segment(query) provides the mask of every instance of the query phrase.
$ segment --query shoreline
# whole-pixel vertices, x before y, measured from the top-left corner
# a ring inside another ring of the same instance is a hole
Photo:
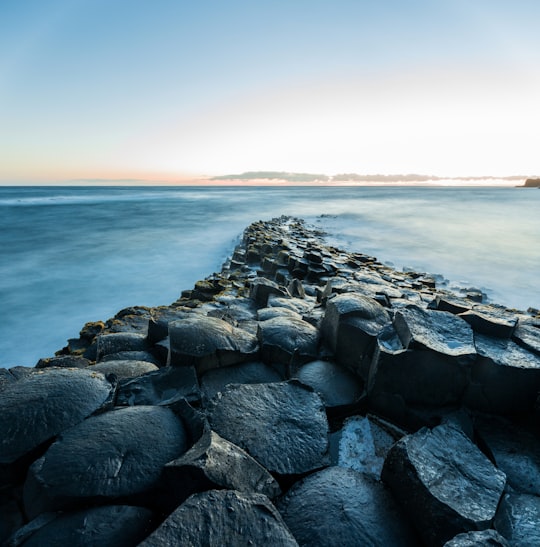
[[[211,537],[256,538],[256,543],[292,545],[331,540],[325,519],[334,524],[346,545],[354,541],[354,526],[388,544],[441,545],[464,532],[510,538],[537,528],[540,516],[540,441],[535,433],[540,425],[540,314],[537,310],[519,311],[483,301],[482,291],[469,288],[460,294],[438,287],[436,278],[421,272],[395,270],[371,256],[326,245],[321,232],[292,217],[252,223],[221,270],[196,283],[169,306],[125,308],[108,320],[89,323],[53,357],[43,359],[35,366],[0,370],[0,425],[7,433],[0,449],[0,482],[5,494],[0,509],[11,518],[10,545],[21,545],[30,537],[43,542],[61,530],[72,533],[83,518],[93,532],[117,534],[102,540],[111,545],[126,537],[135,520],[141,524],[130,544],[148,546],[196,538],[203,545]],[[344,520],[343,503],[354,496],[370,499],[370,519],[353,512]],[[189,524],[216,513],[223,520],[208,529]],[[324,494],[316,508],[305,504],[314,494],[310,487]],[[441,480],[435,485],[421,483],[425,473],[435,473]],[[122,515],[108,532],[105,512]],[[264,505],[267,518],[263,526],[252,511]],[[524,457],[539,464],[535,471],[517,464]],[[528,515],[522,520],[511,520],[518,507]],[[76,448],[88,439],[87,452]],[[305,525],[306,510],[313,524]],[[230,454],[240,467],[233,469]]]

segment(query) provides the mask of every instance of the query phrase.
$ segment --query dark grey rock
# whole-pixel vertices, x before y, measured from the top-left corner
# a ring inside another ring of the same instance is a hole
[[[103,357],[107,355],[124,351],[146,351],[149,347],[147,340],[145,335],[139,333],[129,332],[117,332],[115,333],[97,335],[97,361],[100,361]]]
[[[204,397],[207,401],[214,397],[217,393],[223,391],[228,384],[251,384],[281,382],[285,378],[273,367],[261,362],[250,362],[207,371],[201,378],[201,387]]]
[[[478,531],[459,534],[449,541],[444,544],[444,547],[510,547],[510,545],[504,537],[494,530],[490,529],[488,530]]]
[[[512,341],[489,337],[477,334],[475,338],[478,357],[472,368],[470,384],[466,396],[466,404],[472,408],[497,414],[513,414],[527,412],[532,410],[540,389],[540,357],[525,350]]]
[[[419,349],[430,350],[434,352],[456,358],[462,363],[469,363],[473,361],[476,355],[473,332],[469,324],[461,318],[447,312],[423,309],[415,305],[411,305],[397,311],[394,317],[393,324],[404,347],[408,349]]]
[[[384,464],[382,478],[406,512],[427,545],[440,545],[462,532],[485,529],[491,527],[505,484],[505,477],[469,439],[465,434],[452,425],[446,423],[431,430],[425,428],[414,434],[403,437],[390,450]]]
[[[290,364],[294,358],[295,363],[303,363],[313,359],[317,356],[319,336],[318,330],[312,325],[301,319],[285,316],[279,316],[259,323],[258,336],[263,361],[270,364],[275,363]]]
[[[303,365],[294,376],[303,383],[309,386],[321,395],[326,407],[336,407],[355,404],[363,394],[363,388],[362,381],[348,370],[332,362],[320,360],[316,360]]]
[[[213,400],[209,410],[209,424],[218,434],[241,447],[271,472],[282,474],[296,474],[305,473],[323,466],[327,463],[328,442],[327,437],[328,425],[323,403],[319,395],[302,385],[295,382],[281,382],[269,384],[235,385],[229,386]]]
[[[164,367],[158,370],[150,372],[136,378],[120,380],[116,401],[117,406],[150,405],[167,404],[181,399],[185,399],[190,402],[197,402],[201,400],[201,394],[196,374],[194,367]]]
[[[385,547],[390,546],[414,546],[418,543],[413,531],[404,519],[390,493],[381,483],[353,470],[339,467],[330,467],[309,476],[294,485],[277,506],[284,520],[300,546],[368,545]]]
[[[145,361],[131,360],[111,360],[109,361],[103,361],[91,366],[89,370],[91,370],[103,373],[104,375],[113,374],[119,379],[130,378],[136,377],[159,369],[157,366],[151,363]]]
[[[6,545],[6,541],[13,533],[24,525],[25,519],[23,515],[18,503],[13,499],[9,501],[0,503],[0,545]]]
[[[511,337],[517,324],[517,316],[502,315],[501,313],[496,314],[488,311],[488,309],[479,310],[473,309],[458,315],[470,324],[474,331],[485,335],[507,339]]]
[[[15,377],[9,370],[4,368],[0,368],[0,390],[4,389],[3,388],[11,383],[16,381]]]
[[[472,308],[470,302],[464,299],[456,298],[449,298],[445,297],[437,296],[435,300],[434,305],[432,309],[436,309],[440,311],[446,311],[457,315],[458,314],[466,312]]]
[[[397,395],[407,404],[442,406],[450,404],[458,404],[461,400],[468,384],[469,368],[461,359],[454,356],[425,349],[404,349],[399,338],[391,326],[385,328],[378,338],[376,350],[373,357],[367,385],[367,392],[370,403],[377,407],[377,401],[384,395]]]
[[[361,364],[364,359],[372,354],[376,337],[385,325],[390,323],[390,317],[387,311],[375,300],[355,293],[345,293],[328,299],[325,314],[321,324],[321,338],[334,354],[337,362],[352,369],[366,380],[368,372]]]
[[[47,368],[51,367],[70,368],[84,368],[90,365],[90,361],[81,356],[69,355],[66,355],[49,358],[43,358],[38,361],[35,368]]]
[[[169,326],[170,352],[168,365],[177,366],[195,366],[199,374],[211,369],[235,364],[251,360],[257,355],[258,349],[257,339],[246,331],[234,327],[225,321],[220,319],[196,314],[191,314],[183,319],[171,322]]]
[[[160,359],[153,353],[146,351],[121,351],[115,353],[109,354],[102,357],[99,362],[100,363],[111,361],[115,361],[119,360],[126,361],[143,361],[154,364],[158,367],[162,366],[165,360]]]
[[[507,539],[511,546],[522,547],[535,547],[540,545],[540,497],[527,494],[508,493],[504,495],[495,519],[495,527],[498,532]]]
[[[512,339],[519,345],[528,351],[540,356],[540,328],[537,327],[531,324],[525,324],[519,323],[513,334]]]
[[[140,547],[161,547],[165,545],[188,545],[192,547],[241,547],[270,545],[274,547],[293,547],[298,545],[278,512],[265,495],[253,493],[249,494],[228,490],[211,490],[203,493],[194,494],[166,519],[159,528],[140,544]]]
[[[107,402],[113,393],[113,387],[103,374],[85,369],[72,369],[50,368],[36,371],[28,376],[5,386],[0,399],[0,463],[4,464],[13,462],[64,430],[80,422]]]
[[[518,425],[507,420],[487,415],[482,416],[476,416],[474,423],[475,429],[487,446],[498,468],[502,470],[507,476],[507,484],[518,492],[532,494],[540,497],[540,439],[532,433],[524,429]]]
[[[259,321],[265,321],[279,317],[292,317],[300,320],[302,317],[300,313],[291,309],[284,307],[270,307],[259,309],[257,313],[257,317]]]
[[[228,489],[246,493],[254,492],[263,494],[273,499],[281,493],[279,486],[271,474],[246,452],[239,447],[223,438],[213,431],[207,430],[198,442],[182,456],[167,464],[164,469],[164,481],[177,500],[176,507],[193,493],[213,489]]]
[[[258,277],[250,282],[250,297],[257,303],[259,307],[267,307],[268,299],[270,295],[276,295],[282,297],[290,296],[284,288],[281,287],[275,282],[263,277]]]
[[[140,406],[123,408],[90,417],[76,427],[66,431],[52,444],[44,455],[31,466],[24,488],[24,502],[26,512],[31,518],[43,512],[71,508],[96,500],[126,498],[149,491],[156,486],[165,464],[184,453],[187,448],[186,431],[179,418],[168,408],[152,406]]]
[[[33,521],[21,530],[7,543],[7,547],[16,547],[20,545],[27,547],[100,547],[104,546],[125,547],[134,547],[147,536],[151,529],[153,515],[150,510],[140,507],[116,505],[112,505],[61,514],[33,530]]]

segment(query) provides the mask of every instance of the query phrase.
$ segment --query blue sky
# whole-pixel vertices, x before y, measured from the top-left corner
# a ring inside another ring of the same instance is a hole
[[[530,0],[368,1],[274,0],[270,2],[246,1],[0,0],[0,178],[2,182],[62,180],[77,178],[134,178],[161,180],[259,170],[335,173],[431,173],[439,176],[540,174],[537,131],[540,124],[540,37],[537,27],[540,16],[540,2]]]

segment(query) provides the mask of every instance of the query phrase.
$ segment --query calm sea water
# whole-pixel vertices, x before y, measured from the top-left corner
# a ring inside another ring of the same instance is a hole
[[[109,318],[124,307],[135,305],[153,306],[171,303],[197,281],[218,270],[249,223],[285,214],[301,217],[326,231],[331,244],[372,255],[399,268],[408,267],[442,275],[453,283],[482,288],[493,301],[522,309],[540,306],[540,291],[537,283],[540,264],[540,191],[533,189],[497,188],[355,187],[173,187],[162,188],[132,187],[0,187],[0,366],[34,365],[40,357],[52,356],[71,337],[76,337],[85,322]]]

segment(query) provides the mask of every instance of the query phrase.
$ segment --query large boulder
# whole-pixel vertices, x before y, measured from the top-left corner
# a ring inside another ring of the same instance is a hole
[[[231,365],[251,360],[257,355],[258,348],[257,339],[247,331],[234,327],[222,319],[196,314],[191,314],[182,319],[169,323],[169,331],[170,347],[168,363],[173,366],[195,366],[199,374],[213,368]]]
[[[375,300],[355,293],[345,293],[328,299],[325,314],[321,324],[321,336],[323,341],[335,355],[337,362],[347,366],[367,380],[368,369],[367,364],[374,348],[376,338],[386,324],[390,323],[390,317],[387,311]]]
[[[86,369],[77,369],[52,368],[37,371],[17,381],[11,382],[4,387],[0,401],[0,464],[7,464],[15,461],[65,430],[79,423],[110,400],[114,392],[113,387],[103,374]]]
[[[247,453],[239,447],[223,438],[213,431],[207,429],[197,443],[184,454],[166,465],[164,469],[164,479],[169,491],[173,493],[177,501],[175,507],[185,500],[193,493],[213,489],[228,489],[247,493],[252,492],[264,494],[270,498],[274,498],[281,493],[280,487],[270,473]]]
[[[317,356],[319,333],[317,329],[306,321],[294,317],[284,316],[279,316],[259,323],[258,336],[263,361],[270,364],[274,363],[289,364],[294,360],[295,363],[302,363],[313,359]]]
[[[267,384],[234,385],[228,387],[212,401],[209,410],[209,424],[218,434],[241,447],[271,472],[283,475],[305,473],[323,466],[327,463],[328,434],[328,425],[323,403],[321,397],[304,385],[292,381]]]
[[[275,295],[281,297],[285,297],[289,295],[286,289],[281,287],[275,282],[269,279],[262,277],[257,277],[250,282],[250,297],[256,302],[259,307],[266,307],[268,303],[268,300],[271,295]]]
[[[388,453],[382,472],[382,479],[389,487],[421,535],[427,545],[441,545],[461,532],[486,529],[492,525],[505,485],[505,477],[470,440],[462,431],[452,424],[443,424],[432,429],[424,428],[414,434],[408,435],[399,440]]]
[[[118,332],[114,333],[97,335],[97,361],[101,360],[107,355],[127,351],[146,351],[149,347],[149,345],[145,335],[133,332]]]
[[[498,532],[507,539],[511,546],[524,547],[531,547],[540,545],[540,497],[528,494],[506,493],[501,503],[495,519],[495,527]]]
[[[472,408],[496,414],[509,414],[527,413],[532,411],[540,389],[540,357],[527,351],[512,341],[477,334],[475,338],[478,357],[472,368],[471,375],[471,381],[466,396],[466,404]]]
[[[27,547],[100,547],[109,545],[116,547],[133,547],[146,537],[151,530],[153,514],[150,510],[141,507],[118,505],[105,506],[60,514],[54,518],[43,519],[39,517],[18,531],[6,545],[10,547],[16,547],[20,545]]]
[[[294,547],[298,545],[277,511],[265,495],[254,493],[243,493],[230,490],[211,490],[206,492],[194,494],[175,510],[139,547],[161,547],[165,545],[188,545],[192,547],[239,547],[253,545],[270,545],[274,547]]]
[[[165,464],[181,455],[187,448],[187,434],[181,421],[169,408],[150,406],[140,406],[123,408],[90,417],[81,424],[66,431],[52,444],[44,455],[31,466],[24,488],[24,501],[26,513],[33,518],[41,512],[72,508],[98,500],[125,498],[138,502],[137,495],[146,493],[156,487]]]
[[[300,546],[350,546],[354,545],[389,546],[416,546],[418,542],[412,529],[405,520],[390,493],[380,482],[350,469],[338,467],[331,467],[310,475],[294,485],[277,506],[285,521]]]

